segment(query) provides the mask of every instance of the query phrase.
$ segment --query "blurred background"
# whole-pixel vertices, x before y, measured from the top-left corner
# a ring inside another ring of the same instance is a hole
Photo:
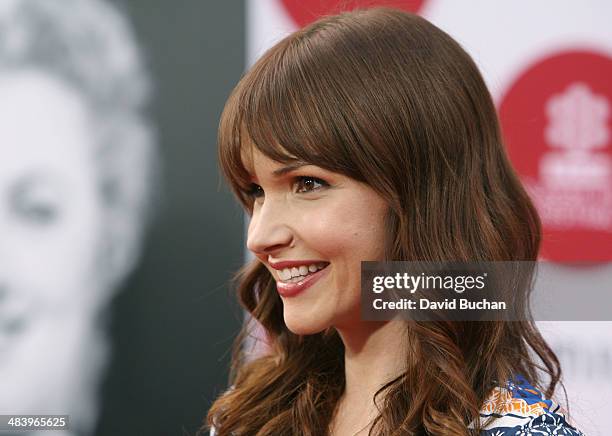
[[[286,0],[207,1],[121,0],[0,0],[0,413],[66,413],[71,415],[72,435],[194,435],[214,398],[226,387],[231,344],[243,319],[227,283],[244,259],[244,216],[219,177],[215,147],[217,123],[225,101],[244,70],[277,40],[320,16],[361,5],[385,4],[421,14],[457,39],[479,64],[499,110],[509,154],[541,214],[545,232],[542,259],[550,262],[556,286],[588,294],[588,288],[612,289],[612,26],[612,4],[606,0],[571,1],[401,0],[392,1]],[[544,322],[540,324],[562,361],[573,419],[589,435],[604,434],[605,405],[612,401],[612,324],[600,318],[569,322]]]
[[[74,435],[167,435],[194,434],[214,397],[226,386],[229,349],[242,320],[226,284],[243,259],[242,212],[220,183],[216,161],[216,128],[224,102],[245,66],[245,5],[241,2],[90,0],[0,0],[0,413],[68,413]]]

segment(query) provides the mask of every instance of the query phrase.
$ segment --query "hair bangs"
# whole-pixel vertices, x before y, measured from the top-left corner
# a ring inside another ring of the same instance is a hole
[[[346,130],[345,126],[338,126],[338,120],[343,118],[335,104],[329,101],[329,93],[339,89],[337,81],[329,76],[320,74],[314,54],[310,50],[308,42],[304,36],[294,34],[288,37],[263,55],[253,67],[241,80],[227,102],[221,118],[219,133],[219,159],[222,170],[242,204],[249,208],[251,202],[246,193],[252,182],[247,148],[252,146],[272,160],[283,163],[298,161],[311,162],[328,170],[346,174],[358,180],[364,179],[357,171],[350,152],[344,143],[346,138],[338,132]]]
[[[222,174],[228,182],[232,190],[244,208],[251,210],[251,202],[247,193],[251,184],[251,175],[249,170],[243,161],[242,150],[242,113],[240,107],[242,81],[232,92],[226,103],[220,119],[218,134],[218,159]]]
[[[246,91],[242,109],[244,116],[244,130],[258,150],[275,161],[286,163],[295,160],[314,162],[325,165],[325,152],[331,145],[330,120],[325,118],[319,109],[323,103],[321,96],[322,92],[314,90],[307,77],[316,77],[304,67],[302,41],[290,40],[261,60],[261,68],[254,69],[250,86]]]

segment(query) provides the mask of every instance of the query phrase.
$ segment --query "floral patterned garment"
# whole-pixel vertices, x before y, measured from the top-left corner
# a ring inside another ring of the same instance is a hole
[[[486,425],[480,435],[485,436],[543,436],[547,435],[570,436],[584,436],[584,434],[569,424],[560,406],[550,399],[546,399],[542,393],[531,385],[522,376],[518,376],[512,381],[507,382],[505,387],[496,387],[483,405],[480,412],[481,420]],[[487,420],[491,417],[496,418],[487,424]]]
[[[567,421],[559,405],[544,396],[541,392],[528,383],[523,377],[518,376],[512,381],[507,382],[505,387],[498,387],[494,389],[483,405],[480,412],[481,420],[486,425],[479,435],[483,436],[585,436],[582,432],[570,425]],[[210,436],[215,436],[214,428],[210,431]],[[487,420],[492,417],[496,418],[487,424]]]

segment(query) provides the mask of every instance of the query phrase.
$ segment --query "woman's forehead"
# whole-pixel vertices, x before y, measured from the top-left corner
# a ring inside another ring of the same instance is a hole
[[[279,166],[290,161],[301,161],[298,157],[294,156],[283,147],[279,145],[274,146],[274,151],[283,156],[284,160],[278,160],[271,156],[269,156],[256,145],[248,136],[244,136],[241,141],[240,152],[240,157],[242,165],[246,171],[251,175],[255,175],[256,162],[260,162],[264,161],[274,166]]]
[[[253,145],[246,146],[241,149],[241,156],[242,166],[251,178],[256,177],[258,172],[262,173],[272,172],[277,167],[281,165],[281,163],[272,159],[272,158],[266,155],[256,147]]]

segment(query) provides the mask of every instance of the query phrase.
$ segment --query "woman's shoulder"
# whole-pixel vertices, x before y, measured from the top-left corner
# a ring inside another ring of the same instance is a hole
[[[505,386],[496,387],[485,401],[480,412],[481,421],[484,425],[481,435],[485,436],[534,435],[584,436],[584,434],[569,423],[564,412],[558,404],[551,399],[547,399],[543,393],[534,387],[523,377],[517,376],[512,381],[508,381]]]
[[[563,410],[555,401],[546,398],[542,392],[534,387],[523,377],[517,376],[512,381],[508,381],[505,386],[501,386],[494,388],[489,396],[485,401],[480,411],[481,422],[485,425],[479,435],[484,436],[544,436],[548,435],[563,436],[586,436],[582,432],[569,423]],[[215,436],[214,426],[210,431],[210,436]]]

